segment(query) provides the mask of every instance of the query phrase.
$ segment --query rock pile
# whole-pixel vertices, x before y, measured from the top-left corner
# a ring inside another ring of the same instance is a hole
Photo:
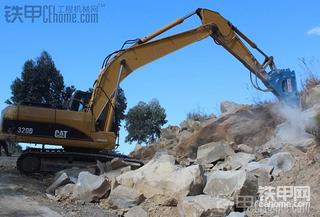
[[[308,157],[309,149],[314,144],[313,140],[303,149],[294,147],[289,144],[278,146],[272,146],[268,145],[276,133],[277,126],[284,122],[284,119],[276,115],[271,105],[257,106],[240,105],[230,102],[224,102],[221,106],[222,114],[219,118],[213,117],[200,121],[190,119],[183,122],[178,126],[170,126],[162,130],[162,136],[156,143],[146,146],[137,145],[131,156],[145,161],[145,165],[139,169],[132,168],[120,159],[115,159],[111,162],[105,163],[97,162],[98,173],[94,171],[80,171],[76,169],[59,172],[47,192],[61,200],[67,198],[89,202],[99,202],[106,208],[118,210],[119,215],[128,217],[137,216],[161,216],[200,217],[223,216],[235,217],[252,216],[249,211],[239,205],[239,198],[246,197],[259,198],[259,186],[272,186],[274,181],[295,169],[300,159],[310,159],[310,165],[320,160],[320,154]],[[312,154],[318,149],[313,148]]]

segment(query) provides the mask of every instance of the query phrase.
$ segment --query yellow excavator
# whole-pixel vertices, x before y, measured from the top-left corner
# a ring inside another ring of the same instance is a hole
[[[74,166],[85,162],[108,161],[116,157],[122,157],[125,161],[142,165],[141,162],[113,152],[116,146],[117,134],[113,129],[114,110],[120,82],[136,69],[151,62],[186,46],[210,36],[216,44],[223,47],[249,70],[252,84],[258,89],[264,91],[270,91],[282,101],[289,104],[297,104],[298,98],[295,72],[288,69],[278,70],[274,64],[273,57],[266,54],[253,42],[230,22],[218,13],[207,9],[200,8],[195,11],[161,28],[155,32],[143,38],[126,41],[120,49],[105,57],[100,74],[94,84],[92,93],[77,91],[72,94],[68,110],[28,105],[11,105],[2,110],[0,139],[3,140],[27,143],[58,145],[64,149],[29,148],[22,153],[17,162],[17,168],[24,173],[34,173],[48,170],[48,165],[56,165],[61,164]],[[196,28],[156,40],[159,35],[180,24],[193,15],[198,15],[202,23]],[[262,55],[264,60],[260,63],[250,51],[247,45],[256,50]],[[259,86],[258,79],[265,85],[264,90]]]

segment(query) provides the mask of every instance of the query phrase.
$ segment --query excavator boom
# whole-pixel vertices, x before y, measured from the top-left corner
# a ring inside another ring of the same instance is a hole
[[[207,9],[197,9],[196,11],[182,18],[178,19],[174,22],[143,38],[138,40],[133,46],[119,51],[110,61],[105,64],[94,86],[94,91],[90,103],[90,107],[97,123],[101,130],[110,131],[112,124],[113,111],[116,93],[120,82],[131,73],[138,68],[146,64],[195,42],[211,36],[216,43],[222,46],[237,59],[266,86],[267,90],[271,92],[281,100],[291,104],[296,104],[298,100],[295,73],[289,70],[277,70],[272,57],[267,55],[253,42],[232,24],[218,13]],[[198,14],[203,24],[194,29],[164,38],[152,41],[151,40],[168,30],[183,22],[183,21],[195,14]],[[263,55],[264,61],[261,63],[256,59],[244,43],[248,44]],[[255,87],[262,90],[257,83]],[[266,72],[267,68],[269,68],[270,72]]]

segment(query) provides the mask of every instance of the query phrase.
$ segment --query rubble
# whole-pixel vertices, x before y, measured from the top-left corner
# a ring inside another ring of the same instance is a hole
[[[74,193],[75,184],[71,183],[68,184],[60,187],[55,190],[55,196],[58,196],[60,198],[67,198],[72,197],[73,191]]]

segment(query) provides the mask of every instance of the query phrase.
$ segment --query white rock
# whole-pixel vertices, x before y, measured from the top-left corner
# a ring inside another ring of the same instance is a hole
[[[144,166],[136,170],[128,172],[117,177],[116,180],[119,184],[132,188],[134,188],[143,193],[147,198],[151,197],[156,194],[166,195],[170,197],[177,198],[181,196],[185,196],[190,193],[191,194],[197,194],[201,193],[204,183],[203,173],[201,167],[198,165],[194,165],[187,167],[182,167],[179,165],[175,165],[175,158],[165,153],[157,153],[155,157]]]
[[[244,212],[232,212],[226,217],[245,217],[246,216]]]
[[[197,151],[197,160],[199,164],[209,164],[219,160],[225,159],[226,157],[234,154],[234,152],[230,146],[231,145],[221,142],[212,142],[207,144],[206,144],[199,147]]]
[[[242,170],[238,170],[240,171],[215,171],[209,174],[207,178],[207,183],[203,191],[205,194],[210,195],[214,197],[227,197],[229,198],[235,194],[235,193],[240,191],[244,184],[246,180],[246,172]]]
[[[276,154],[275,154],[269,159],[268,164],[269,165],[273,167],[274,167],[273,173],[277,174],[282,171],[285,172],[291,170],[295,163],[295,159],[294,158],[290,153],[286,152],[280,152]]]
[[[96,201],[102,198],[107,195],[111,188],[110,182],[107,177],[103,176],[104,175],[98,176],[92,175],[91,173],[87,172],[80,172],[77,183],[74,187],[73,196],[74,198],[89,202],[94,201]]]
[[[178,210],[181,217],[202,217],[221,216],[225,216],[226,214],[231,208],[234,204],[232,201],[225,199],[212,197],[208,195],[199,195],[195,196],[189,196],[184,198],[178,205]]]
[[[60,171],[55,174],[55,179],[61,175],[61,174],[66,173],[66,174],[69,178],[72,183],[76,183],[80,172],[86,171],[92,173],[90,174],[94,174],[95,170],[94,168],[85,168],[74,167],[66,169]]]
[[[125,209],[133,207],[138,205],[142,202],[143,202],[145,198],[143,194],[134,189],[123,186],[119,185],[121,186],[118,186],[114,189],[111,192],[108,199],[108,204],[109,204],[111,208],[120,209]]]

